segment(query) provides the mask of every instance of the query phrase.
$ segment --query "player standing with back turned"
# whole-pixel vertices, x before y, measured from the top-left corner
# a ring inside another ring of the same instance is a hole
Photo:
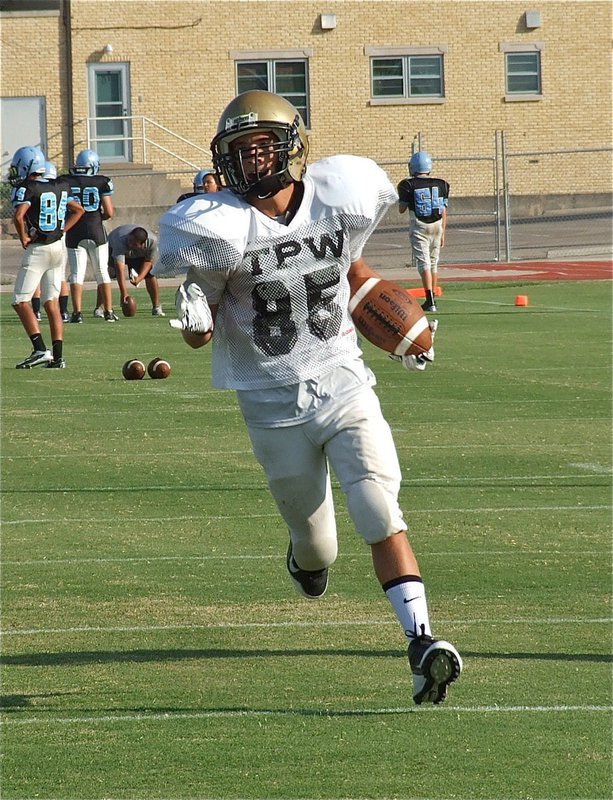
[[[408,207],[411,212],[411,222],[409,234],[417,269],[420,275],[426,298],[422,308],[425,312],[433,312],[437,310],[435,298],[440,250],[444,245],[448,201],[450,188],[447,182],[439,178],[432,178],[430,174],[433,166],[432,158],[425,150],[414,153],[409,162],[410,178],[402,180],[398,185],[399,202],[398,209],[402,215]]]
[[[82,305],[83,287],[87,266],[88,256],[91,261],[104,317],[109,322],[118,321],[112,307],[112,286],[108,268],[109,257],[107,236],[103,221],[113,218],[114,209],[111,197],[113,193],[113,184],[111,179],[99,173],[100,161],[97,151],[86,149],[78,153],[69,175],[61,176],[70,183],[72,196],[82,204],[85,210],[85,214],[76,226],[66,236],[70,269],[70,279],[73,310],[70,323],[83,323]]]
[[[85,212],[82,206],[70,197],[70,186],[62,181],[48,181],[43,178],[46,169],[45,156],[37,147],[22,147],[14,154],[9,171],[9,181],[15,187],[12,194],[14,225],[25,253],[15,281],[13,305],[33,346],[33,352],[15,366],[20,370],[39,366],[62,369],[66,366],[63,357],[63,323],[58,300],[65,271],[66,251],[63,234],[74,226]],[[52,351],[47,350],[31,302],[32,297],[40,283],[41,299],[49,321],[52,343]]]
[[[385,173],[371,160],[349,156],[328,157],[306,169],[308,143],[304,124],[297,110],[282,97],[263,91],[250,91],[236,97],[223,112],[211,148],[214,166],[231,190],[185,200],[165,213],[160,222],[160,258],[152,271],[161,277],[188,273],[176,296],[180,319],[172,321],[192,348],[213,341],[213,382],[217,387],[235,389],[255,454],[267,475],[268,484],[290,534],[286,563],[291,580],[302,595],[315,600],[327,591],[329,568],[337,557],[337,533],[329,471],[330,464],[341,484],[353,524],[370,547],[375,573],[406,635],[415,703],[443,702],[449,684],[459,677],[463,662],[453,644],[431,637],[425,590],[398,502],[401,474],[393,439],[372,387],[376,378],[364,363],[348,307],[350,292],[348,276],[373,276],[361,253],[368,238],[397,196]]]

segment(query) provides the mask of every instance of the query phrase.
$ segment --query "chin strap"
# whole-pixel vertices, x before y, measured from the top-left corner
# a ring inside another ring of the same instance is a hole
[[[249,188],[246,194],[247,199],[267,199],[272,197],[292,183],[293,180],[286,171],[270,176],[266,176]]]

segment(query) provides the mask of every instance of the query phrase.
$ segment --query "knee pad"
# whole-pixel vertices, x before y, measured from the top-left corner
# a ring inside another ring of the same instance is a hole
[[[294,478],[269,480],[269,486],[278,509],[289,529],[292,542],[294,558],[302,569],[313,571],[330,566],[336,559],[338,550],[336,522],[331,491],[328,481],[320,492],[310,492],[308,497],[297,489]]]
[[[397,488],[367,478],[352,485],[347,492],[347,499],[349,512],[356,529],[369,545],[375,544],[382,541],[400,531],[408,529],[397,501]]]
[[[69,281],[72,284],[84,285],[88,257],[87,250],[81,247],[75,248],[67,248],[68,256],[68,262],[70,270]]]

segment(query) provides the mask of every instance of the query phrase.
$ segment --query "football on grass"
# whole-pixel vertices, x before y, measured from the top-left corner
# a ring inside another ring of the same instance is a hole
[[[132,359],[124,363],[122,370],[123,377],[127,380],[139,380],[143,378],[145,374],[145,367],[143,363],[136,359]]]
[[[155,358],[148,364],[147,371],[149,375],[152,379],[163,379],[168,377],[171,371],[171,366],[167,361],[161,358]]]
[[[371,343],[387,352],[400,356],[409,355],[418,355],[429,350],[432,345],[432,336],[427,318],[418,302],[405,290],[393,282],[378,277],[356,277],[350,281],[351,291],[349,310],[358,331]]]
[[[122,300],[121,305],[122,312],[125,317],[131,317],[135,316],[137,307],[135,299],[129,295]]]

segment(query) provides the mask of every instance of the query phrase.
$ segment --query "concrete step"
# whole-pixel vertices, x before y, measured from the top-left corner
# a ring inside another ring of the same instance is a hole
[[[143,207],[158,206],[162,205],[169,206],[175,203],[178,196],[191,187],[192,176],[169,178],[165,174],[144,172],[138,173],[123,174],[116,172],[112,175],[109,169],[108,176],[112,178],[114,187],[113,202],[116,208],[134,206]]]

